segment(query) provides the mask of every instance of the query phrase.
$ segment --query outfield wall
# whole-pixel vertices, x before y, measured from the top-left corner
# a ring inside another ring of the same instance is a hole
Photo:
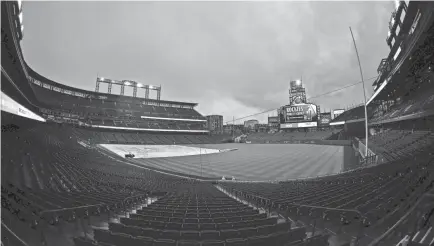
[[[265,140],[261,141],[251,141],[252,144],[306,144],[325,145],[344,146],[352,146],[351,140],[321,140],[315,139],[313,140],[292,140],[272,141]]]

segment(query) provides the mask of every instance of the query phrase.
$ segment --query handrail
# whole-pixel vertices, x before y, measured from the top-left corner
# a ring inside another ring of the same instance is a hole
[[[79,206],[67,208],[55,209],[49,210],[45,210],[39,213],[41,215],[46,213],[50,213],[64,211],[77,209],[84,208],[88,208],[97,206],[106,205],[108,205],[105,203],[98,203],[100,204],[95,204],[89,205]]]
[[[67,208],[56,209],[50,210],[45,210],[39,213],[41,215],[47,213],[59,212],[64,211],[77,209],[84,208],[88,208],[105,205],[109,205],[106,203],[97,203],[99,204],[95,204],[89,205],[79,206]],[[148,194],[143,194],[141,195],[137,195],[128,197],[123,199],[123,202],[128,201],[126,200],[132,199],[136,197],[140,197],[141,196],[146,195]]]
[[[3,221],[1,221],[1,225],[7,230],[16,238],[25,246],[30,246],[25,242],[12,231]],[[2,244],[3,246],[3,241]]]
[[[360,213],[360,211],[353,209],[343,209],[327,207],[319,206],[307,205],[292,203],[282,203],[283,205],[288,206],[304,207],[316,209],[321,209],[334,211],[347,212],[351,212],[359,214],[360,216],[364,216]]]
[[[368,246],[375,246],[379,243],[397,228],[401,223],[407,219],[407,218],[415,209],[421,202],[426,196],[426,194],[425,194],[421,197],[422,198],[418,200],[395,224],[380,236],[370,243]]]
[[[319,206],[307,205],[292,203],[287,203],[283,202],[281,203],[271,200],[273,199],[268,198],[264,198],[264,197],[252,194],[250,192],[246,192],[240,191],[236,189],[231,189],[242,193],[245,193],[251,196],[262,199],[270,201],[272,204],[275,203],[280,205],[290,206],[303,207],[312,208],[329,210],[333,211],[350,212],[356,213],[360,215],[360,216],[364,216],[360,213],[360,211],[352,209],[342,209],[326,207]]]

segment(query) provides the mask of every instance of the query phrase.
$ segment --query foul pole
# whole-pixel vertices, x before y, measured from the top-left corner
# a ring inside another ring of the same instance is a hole
[[[367,158],[368,154],[368,124],[367,111],[366,98],[365,85],[362,70],[361,64],[357,48],[353,33],[351,27],[349,27],[353,42],[357,57],[358,61],[361,78],[362,82],[364,99],[365,120],[365,158]]]

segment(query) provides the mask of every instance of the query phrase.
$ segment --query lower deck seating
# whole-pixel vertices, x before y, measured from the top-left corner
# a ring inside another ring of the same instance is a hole
[[[169,194],[147,207],[139,210],[134,214],[130,214],[129,218],[121,218],[120,223],[109,223],[109,230],[99,229],[94,229],[94,239],[98,244],[109,243],[113,245],[277,245],[285,245],[289,243],[303,243],[306,236],[305,228],[291,228],[291,223],[277,223],[277,218],[267,218],[266,214],[262,213],[229,197],[209,184],[198,183],[182,186],[188,191],[174,194]],[[76,239],[76,245],[86,245],[91,239]]]
[[[341,231],[343,227],[348,233],[356,235],[363,229],[367,244],[374,238],[378,237],[397,222],[419,198],[423,194],[434,185],[434,159],[431,151],[426,151],[419,155],[369,168],[352,171],[334,176],[305,180],[282,182],[276,184],[266,183],[233,183],[229,182],[221,183],[221,186],[232,193],[246,198],[259,206],[268,207],[277,211],[305,224],[311,224],[315,221],[319,223],[318,226],[337,231]],[[399,237],[395,236],[395,240]]]

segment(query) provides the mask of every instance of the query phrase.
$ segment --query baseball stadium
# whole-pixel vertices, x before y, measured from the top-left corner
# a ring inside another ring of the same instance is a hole
[[[434,2],[397,1],[391,17],[386,42],[390,49],[389,55],[381,60],[372,86],[374,92],[360,105],[347,106],[345,101],[340,107],[326,111],[320,102],[307,97],[306,80],[290,79],[287,94],[288,101],[269,111],[246,117],[223,120],[222,116],[200,114],[197,103],[166,99],[162,93],[164,85],[150,85],[135,81],[97,76],[93,91],[81,89],[60,81],[54,81],[37,72],[24,58],[21,42],[25,37],[23,16],[27,13],[21,1],[2,1],[1,154],[2,221],[1,246],[96,246],[183,245],[230,246],[234,245],[317,246],[434,245],[433,215],[434,209],[434,86]],[[271,114],[266,123],[257,121],[255,116]]]

